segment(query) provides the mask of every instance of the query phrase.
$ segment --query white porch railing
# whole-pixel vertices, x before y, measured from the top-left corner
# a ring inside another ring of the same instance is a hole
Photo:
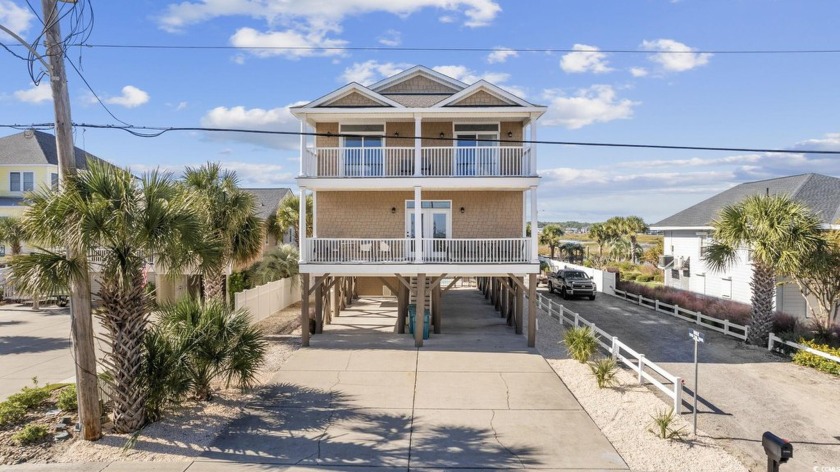
[[[343,178],[374,177],[407,177],[415,175],[415,149],[411,147],[381,147],[375,148],[349,147],[307,148],[304,157],[304,175],[308,177],[339,177]],[[484,147],[422,147],[420,169],[421,175],[439,177],[528,176],[535,175],[530,160],[530,147],[486,146]]]
[[[309,238],[307,241],[308,253],[307,263],[338,264],[403,263],[415,263],[415,240],[410,238],[392,239],[334,238]],[[530,263],[530,238],[460,239],[451,239],[436,238],[421,240],[423,251],[422,263]]]

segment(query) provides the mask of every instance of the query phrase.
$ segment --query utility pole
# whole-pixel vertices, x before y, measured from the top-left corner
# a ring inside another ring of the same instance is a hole
[[[87,265],[87,255],[83,249],[69,244],[66,249],[68,259],[79,261],[80,277],[72,277],[70,283],[71,330],[75,361],[78,408],[83,440],[97,440],[102,436],[101,417],[99,398],[90,293],[90,284]],[[50,64],[50,80],[54,104],[55,120],[55,131],[59,169],[59,184],[63,190],[67,178],[76,174],[75,148],[73,141],[71,116],[64,61],[64,48],[61,35],[56,0],[42,0],[47,54]],[[61,0],[74,4],[76,0]]]

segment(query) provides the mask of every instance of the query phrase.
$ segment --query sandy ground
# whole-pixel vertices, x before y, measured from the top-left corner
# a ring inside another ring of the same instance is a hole
[[[747,471],[748,469],[701,430],[697,436],[691,435],[691,425],[683,418],[677,418],[673,424],[676,429],[682,427],[687,434],[683,440],[662,440],[651,433],[652,415],[666,410],[670,407],[645,387],[638,385],[637,378],[629,371],[619,370],[617,387],[599,389],[589,367],[569,358],[560,341],[563,331],[559,322],[541,313],[539,318],[538,349],[621,455],[633,471]]]

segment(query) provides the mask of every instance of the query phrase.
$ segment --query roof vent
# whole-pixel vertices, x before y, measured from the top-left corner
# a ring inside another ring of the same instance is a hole
[[[26,129],[23,134],[26,139],[34,137],[34,129]]]

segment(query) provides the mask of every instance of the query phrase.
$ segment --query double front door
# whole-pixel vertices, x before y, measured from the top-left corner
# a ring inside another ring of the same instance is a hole
[[[420,237],[427,241],[424,247],[424,257],[439,259],[446,255],[446,239],[451,238],[451,201],[423,201],[420,214]],[[409,244],[412,257],[414,254],[414,244],[413,240],[417,234],[417,229],[415,223],[414,201],[406,201],[405,226],[406,237],[412,240]]]

